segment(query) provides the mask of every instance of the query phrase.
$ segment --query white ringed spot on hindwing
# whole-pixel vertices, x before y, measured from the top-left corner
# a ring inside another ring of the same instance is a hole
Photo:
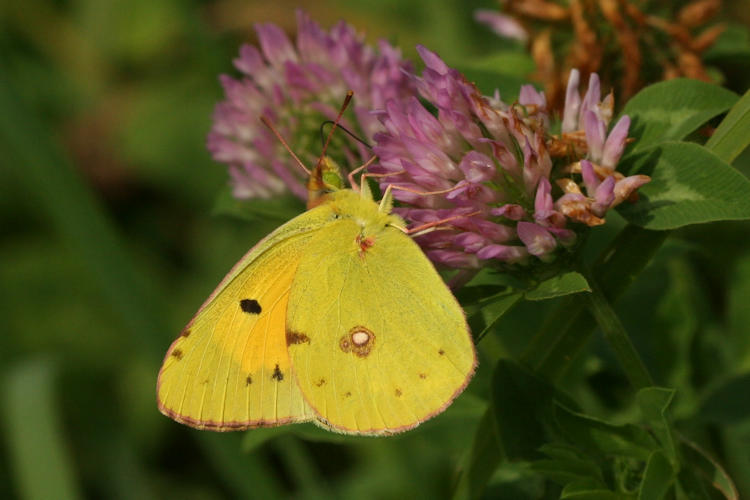
[[[351,328],[348,333],[341,337],[339,341],[339,346],[342,351],[346,353],[351,352],[359,357],[363,358],[369,355],[374,346],[376,335],[370,330],[362,325],[358,325]]]

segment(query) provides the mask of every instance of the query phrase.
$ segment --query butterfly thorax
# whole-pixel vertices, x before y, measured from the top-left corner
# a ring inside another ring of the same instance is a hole
[[[357,238],[361,248],[365,250],[374,244],[378,235],[387,230],[394,230],[404,227],[404,221],[398,215],[390,213],[388,208],[382,208],[366,193],[358,193],[348,189],[331,192],[325,196],[325,204],[332,212],[332,217],[336,219],[350,220],[360,227]]]

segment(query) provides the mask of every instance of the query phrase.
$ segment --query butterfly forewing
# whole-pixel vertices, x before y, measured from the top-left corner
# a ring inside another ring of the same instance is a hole
[[[318,211],[309,211],[280,228],[249,252],[229,274],[169,348],[159,375],[157,394],[160,410],[177,421],[199,428],[218,430],[230,430],[310,420],[313,414],[305,402],[294,378],[286,344],[286,313],[291,283],[304,248],[314,233],[311,229],[319,227]]]

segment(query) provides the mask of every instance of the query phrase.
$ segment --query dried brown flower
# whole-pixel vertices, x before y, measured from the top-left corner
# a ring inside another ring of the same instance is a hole
[[[636,0],[500,0],[501,12],[528,31],[528,44],[538,68],[533,77],[543,83],[550,104],[557,110],[562,109],[565,85],[571,68],[578,68],[584,78],[595,71],[600,75],[604,84],[614,89],[625,100],[650,82],[684,76],[709,81],[709,77],[700,55],[713,44],[724,29],[722,24],[709,25],[721,8],[721,0],[695,0],[686,4],[678,0],[667,0],[649,3]]]

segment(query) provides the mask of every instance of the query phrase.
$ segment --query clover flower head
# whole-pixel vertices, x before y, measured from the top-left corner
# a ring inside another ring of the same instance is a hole
[[[298,30],[294,44],[278,26],[269,23],[256,25],[259,47],[244,44],[233,64],[242,76],[238,79],[225,75],[219,77],[227,98],[215,107],[212,127],[207,139],[207,146],[215,160],[228,165],[234,196],[238,198],[268,197],[289,191],[301,198],[306,198],[304,175],[272,134],[258,119],[265,115],[287,140],[295,152],[307,163],[314,162],[321,150],[317,140],[322,122],[334,119],[347,91],[352,89],[356,96],[355,102],[340,123],[367,141],[383,128],[371,110],[383,108],[387,101],[401,99],[414,93],[414,82],[407,76],[412,66],[402,59],[399,50],[384,41],[378,42],[378,50],[364,43],[363,37],[348,24],[341,22],[328,31],[324,30],[305,13],[297,11]],[[371,156],[371,152],[343,134],[337,134],[327,153],[342,163],[360,164]]]
[[[394,210],[414,226],[450,220],[416,239],[434,262],[451,268],[476,268],[488,265],[507,267],[550,262],[576,242],[578,235],[590,226],[601,224],[608,209],[633,196],[638,187],[649,180],[646,176],[625,177],[614,170],[626,144],[629,119],[623,116],[607,135],[607,128],[612,117],[613,99],[611,94],[601,99],[598,78],[593,74],[583,98],[578,92],[578,72],[572,72],[561,135],[550,134],[550,115],[544,93],[529,85],[522,88],[517,102],[510,105],[503,102],[498,94],[486,98],[457,71],[449,67],[434,53],[423,47],[417,49],[426,66],[420,77],[413,77],[421,99],[412,96],[404,101],[388,101],[379,116],[385,130],[375,135],[378,164],[373,170],[378,173],[382,188],[392,184],[394,197],[402,204]],[[427,111],[425,100],[435,112]]]

